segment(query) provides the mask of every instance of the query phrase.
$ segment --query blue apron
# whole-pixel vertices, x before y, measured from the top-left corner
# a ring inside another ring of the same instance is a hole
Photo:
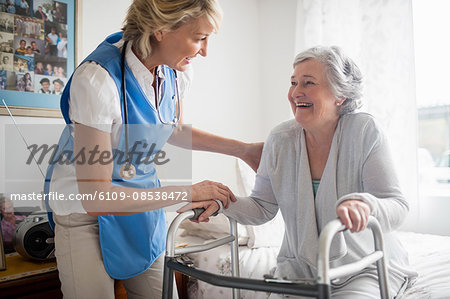
[[[126,279],[145,272],[152,264],[165,250],[166,234],[167,229],[163,209],[131,215],[121,216],[107,215],[98,217],[100,242],[103,260],[106,271],[112,277],[118,279]],[[173,126],[161,124],[156,110],[149,102],[128,65],[125,62],[125,70],[128,116],[129,130],[129,151],[134,146],[135,152],[148,152],[148,147],[143,147],[144,144],[156,146],[153,153],[157,153],[167,141],[173,130]],[[115,33],[102,42],[82,63],[86,61],[94,61],[107,70],[116,83],[120,98],[123,99],[122,90],[121,52],[114,44],[122,38],[122,33]],[[148,189],[161,187],[153,164],[133,164],[137,170],[134,178],[130,180],[123,180],[118,173],[122,164],[115,158],[112,179],[112,184],[121,186]],[[175,71],[164,65],[162,69],[165,77],[162,98],[160,102],[160,111],[162,118],[166,121],[173,121],[175,116]],[[72,126],[67,125],[60,138],[57,156],[66,149],[73,150]],[[69,99],[72,76],[68,81],[61,98],[61,111],[67,124],[71,124],[69,117]],[[49,193],[54,164],[50,164],[47,170],[44,192]],[[123,133],[118,146],[113,152],[119,149],[123,154],[125,147]],[[49,205],[45,202],[49,213],[50,224],[54,225]],[[121,99],[122,110],[123,112],[123,103]],[[122,127],[122,133],[126,129]]]

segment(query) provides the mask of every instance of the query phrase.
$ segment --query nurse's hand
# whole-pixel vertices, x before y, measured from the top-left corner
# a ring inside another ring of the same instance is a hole
[[[212,200],[211,200],[206,201],[194,202],[188,204],[177,210],[178,213],[182,213],[189,210],[197,208],[204,208],[205,210],[198,218],[197,220],[192,220],[190,221],[198,223],[203,222],[209,222],[209,217],[213,214],[220,209],[219,205],[216,201]]]
[[[369,215],[370,215],[370,208],[368,204],[360,200],[351,199],[342,202],[337,208],[336,212],[341,221],[352,233],[359,232],[363,230],[367,227]]]
[[[263,142],[258,142],[260,143],[246,143],[242,151],[241,152],[240,158],[245,162],[246,162],[256,173],[259,166],[263,148],[264,144]]]
[[[220,200],[222,203],[224,208],[228,208],[230,201],[236,202],[236,199],[234,195],[228,187],[220,183],[211,181],[202,181],[202,182],[192,185],[192,202],[196,202],[209,200],[214,199]]]

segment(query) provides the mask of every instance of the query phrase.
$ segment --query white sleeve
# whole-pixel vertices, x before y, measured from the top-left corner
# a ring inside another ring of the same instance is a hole
[[[70,90],[69,109],[69,117],[71,121],[83,124],[110,133],[112,124],[117,123],[121,123],[121,108],[118,90],[114,81],[107,71],[95,62],[87,62],[78,67],[73,76]]]
[[[194,73],[193,68],[190,64],[185,72],[177,72],[178,80],[178,84],[180,99],[185,99],[185,97],[189,90],[193,79]]]

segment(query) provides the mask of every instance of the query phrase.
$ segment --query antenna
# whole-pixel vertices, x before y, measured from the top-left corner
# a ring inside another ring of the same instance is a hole
[[[37,166],[40,172],[44,179],[46,178],[34,155],[32,151],[31,152],[30,147],[22,133],[19,128],[11,112],[4,99],[2,99],[3,104],[7,110],[18,132],[25,144]]]

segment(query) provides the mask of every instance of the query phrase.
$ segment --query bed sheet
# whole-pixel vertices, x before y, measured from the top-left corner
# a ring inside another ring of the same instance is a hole
[[[264,274],[268,274],[276,265],[276,257],[280,248],[272,247],[251,249],[245,246],[240,246],[239,250],[240,276],[249,278],[262,279]],[[223,275],[231,275],[230,245],[226,245],[212,250],[201,253],[196,253],[189,256],[194,259],[196,267],[206,271]],[[222,288],[214,286],[202,281],[191,284],[188,290],[189,298],[201,299],[220,298],[232,298],[232,291],[228,288]],[[241,298],[264,299],[268,297],[268,293],[248,290],[241,290]]]
[[[406,232],[398,232],[399,239],[408,251],[411,266],[419,273],[419,277],[413,286],[407,289],[402,299],[427,299],[425,298],[439,299],[450,298],[450,237],[444,236]]]
[[[408,232],[397,232],[398,237],[409,253],[410,265],[419,273],[419,277],[412,287],[406,290],[401,299],[439,299],[450,298],[450,237]],[[270,247],[251,249],[245,246],[239,246],[240,266],[240,276],[262,280],[263,275],[272,272],[276,264],[276,257],[280,247]],[[194,260],[195,267],[209,272],[224,275],[231,275],[230,260],[230,247],[226,245],[207,251],[188,255]],[[230,289],[217,287],[201,281],[191,281],[189,287],[189,299],[232,298]],[[268,293],[245,290],[241,290],[241,298],[248,299],[263,299],[268,297]],[[181,240],[193,244],[202,244],[205,240],[193,237],[185,237]]]
[[[276,265],[276,258],[280,247],[265,247],[252,249],[245,246],[239,246],[239,254],[240,276],[249,278],[262,279],[264,274],[268,274]],[[223,246],[202,252],[189,254],[189,256],[194,262],[196,268],[212,273],[223,275],[231,275],[231,270],[230,245],[223,245]],[[211,285],[205,282],[195,280],[191,278],[188,284],[188,290],[189,298],[194,299],[211,299],[232,298],[232,290],[228,288],[223,288]],[[249,290],[241,290],[241,299],[264,299],[268,297],[268,294],[264,292],[257,292]],[[206,240],[193,236],[186,236],[182,237],[177,237],[178,242],[183,243],[188,243],[189,245],[200,244],[207,242]]]

